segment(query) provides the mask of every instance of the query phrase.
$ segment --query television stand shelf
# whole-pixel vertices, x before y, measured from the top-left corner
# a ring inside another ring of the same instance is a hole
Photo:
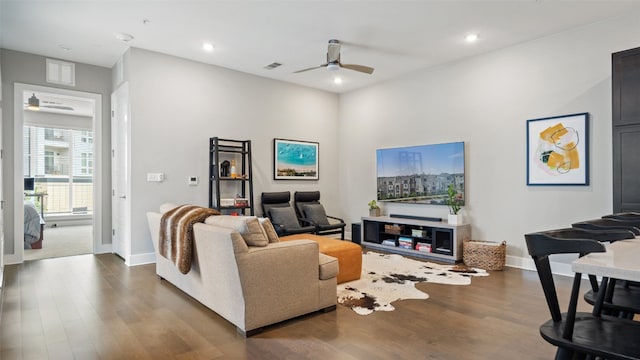
[[[378,217],[362,217],[362,244],[365,248],[430,259],[450,263],[462,262],[462,241],[471,239],[471,224],[453,225],[443,222],[439,222],[383,216]]]

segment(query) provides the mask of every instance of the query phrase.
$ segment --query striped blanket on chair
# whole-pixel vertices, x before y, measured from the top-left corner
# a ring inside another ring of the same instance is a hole
[[[163,214],[161,219],[159,239],[159,251],[162,256],[170,260],[174,263],[181,273],[185,274],[189,272],[191,268],[193,243],[193,226],[195,223],[202,222],[208,217],[212,215],[221,215],[218,211],[213,209],[200,207],[195,205],[181,205]]]

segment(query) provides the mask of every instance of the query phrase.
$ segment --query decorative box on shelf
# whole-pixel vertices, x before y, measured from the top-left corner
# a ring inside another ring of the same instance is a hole
[[[239,207],[248,207],[249,205],[249,200],[245,198],[235,198],[234,201],[234,206]]]
[[[424,230],[420,229],[412,229],[411,232],[413,237],[424,237],[426,236],[426,232]]]
[[[386,233],[393,234],[400,234],[402,231],[404,227],[402,225],[392,224],[394,225],[389,224],[385,224],[384,227]]]
[[[223,207],[230,207],[234,206],[235,202],[233,198],[224,198],[220,199],[220,206]]]

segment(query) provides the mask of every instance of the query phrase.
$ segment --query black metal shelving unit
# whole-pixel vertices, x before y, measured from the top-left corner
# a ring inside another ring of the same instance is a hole
[[[209,207],[217,210],[224,214],[254,215],[253,188],[253,183],[251,159],[251,140],[238,140],[224,139],[216,137],[211,137],[209,151]],[[237,173],[236,177],[228,176],[221,176],[221,163],[225,161],[235,161],[236,165]],[[240,204],[246,200],[246,205]]]

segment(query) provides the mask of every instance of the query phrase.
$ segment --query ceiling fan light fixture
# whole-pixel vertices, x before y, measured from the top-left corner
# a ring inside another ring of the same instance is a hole
[[[32,94],[32,95],[28,100],[28,104],[27,108],[31,110],[38,110],[40,109],[39,100],[35,95],[36,94]]]
[[[331,71],[334,71],[339,69],[340,68],[339,64],[335,63],[330,63],[328,64],[327,65],[327,69]]]

